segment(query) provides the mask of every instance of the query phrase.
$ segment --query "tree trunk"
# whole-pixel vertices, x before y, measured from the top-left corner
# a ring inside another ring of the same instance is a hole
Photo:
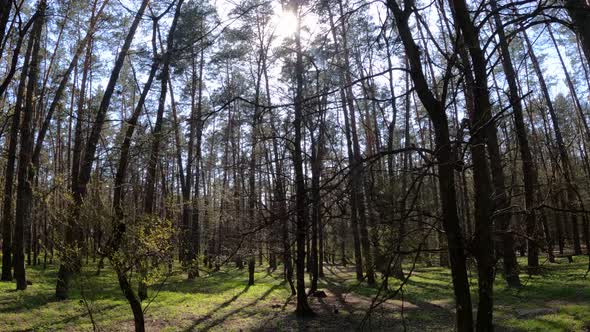
[[[395,0],[387,0],[387,6],[392,12],[410,65],[410,73],[417,93],[432,121],[435,132],[436,158],[438,162],[438,175],[442,212],[443,227],[446,232],[450,256],[451,269],[456,306],[456,320],[457,328],[460,332],[473,330],[473,321],[471,299],[467,274],[465,251],[457,208],[456,193],[454,175],[454,166],[456,162],[453,157],[449,133],[448,120],[442,102],[436,99],[430,90],[422,69],[419,50],[412,36],[408,21],[413,3],[409,0],[405,0],[405,10],[401,9]]]
[[[13,265],[12,258],[13,251],[12,230],[12,226],[14,216],[13,211],[13,196],[14,178],[18,141],[18,134],[21,121],[21,116],[24,106],[28,72],[35,36],[32,34],[28,43],[21,71],[21,79],[18,86],[15,106],[12,118],[8,145],[6,166],[4,175],[5,175],[2,217],[2,235],[3,243],[2,250],[3,252],[1,281],[12,281],[12,269]],[[17,43],[17,50],[19,50],[24,38],[24,34],[21,34]],[[29,23],[36,22],[39,15],[36,13]],[[14,57],[18,58],[18,54],[15,49]],[[15,65],[11,69],[11,73],[14,74]],[[0,97],[2,96],[1,87],[0,88]],[[13,59],[13,63],[18,62]],[[9,72],[7,79],[10,75]]]
[[[155,214],[155,210],[156,174],[156,169],[159,162],[160,154],[160,144],[163,142],[162,131],[163,118],[166,104],[166,99],[168,92],[168,83],[170,75],[170,65],[174,44],[174,40],[173,36],[176,28],[183,0],[179,0],[177,4],[175,14],[172,22],[170,26],[166,42],[166,50],[163,56],[162,63],[162,68],[159,77],[161,80],[161,86],[156,119],[152,134],[152,139],[147,168],[146,183],[146,189],[144,203],[144,212],[147,216],[151,216]],[[139,284],[138,297],[142,300],[147,299],[147,286],[144,281],[146,272],[143,265],[147,262],[140,263],[142,278]],[[181,169],[181,182],[183,176]]]
[[[296,87],[294,109],[294,123],[293,162],[295,174],[296,210],[296,245],[297,249],[296,266],[296,282],[297,300],[296,315],[301,317],[315,315],[308,303],[307,295],[305,291],[305,242],[307,227],[307,216],[305,202],[305,183],[303,169],[302,148],[301,144],[302,140],[302,123],[304,118],[303,109],[303,74],[304,69],[303,64],[303,57],[301,45],[301,33],[300,2],[297,0],[294,3],[294,11],[297,16],[297,26],[295,34],[296,54],[295,75]]]
[[[11,83],[17,68],[19,61],[19,55],[28,30],[33,24],[38,16],[40,15],[36,12],[23,27],[19,23],[19,32],[17,41],[14,49],[10,66],[0,87],[0,97],[2,97]],[[1,44],[4,45],[4,43]]]
[[[562,56],[558,45],[555,39],[550,25],[547,23],[547,30],[554,46],[564,73],[569,91],[575,107],[578,112],[579,120],[582,125],[582,132],[586,134],[586,139],[590,141],[590,129],[580,101],[578,97],[573,83]],[[568,186],[568,192],[570,208],[573,210],[584,209],[582,200],[579,196],[578,191],[575,186],[574,170],[572,169],[571,177],[571,182]],[[570,217],[571,222],[574,252],[577,256],[582,254],[577,213],[573,212]],[[578,202],[576,203],[576,197]]]
[[[83,157],[79,163],[79,177],[76,182],[76,187],[72,188],[75,204],[73,215],[68,222],[66,229],[66,245],[72,246],[74,243],[74,238],[72,230],[76,225],[77,220],[74,220],[79,214],[83,199],[86,195],[86,188],[91,176],[92,166],[103,126],[115,87],[118,78],[138,26],[143,16],[143,14],[150,0],[143,0],[135,16],[128,33],[117,57],[94,121],[87,142]],[[67,299],[72,270],[72,261],[74,257],[66,251],[64,254],[64,258],[60,265],[58,273],[56,289],[56,297],[59,299]],[[74,164],[72,169],[78,169],[78,164]]]
[[[357,281],[363,281],[363,268],[361,248],[361,241],[359,233],[358,216],[358,197],[355,191],[361,188],[355,188],[352,173],[349,180],[350,186],[350,218],[353,237],[354,252],[356,277]],[[348,162],[351,168],[355,163],[349,122],[348,109],[348,102],[346,92],[344,87],[340,87],[339,92],[340,94],[341,106],[343,110],[344,118],[344,129],[346,138]],[[337,32],[330,6],[328,6],[328,10],[333,38],[335,42],[335,50],[338,55],[340,52],[339,45],[337,36]],[[342,70],[340,70],[339,74],[341,82],[345,82],[345,76]],[[337,57],[337,66],[340,67],[340,57]]]
[[[289,225],[290,223],[285,190],[284,177],[284,172],[282,160],[279,152],[277,139],[278,135],[273,119],[271,122],[273,137],[272,141],[274,157],[276,164],[276,179],[274,187],[275,195],[278,207],[277,218],[281,225],[281,234],[283,247],[282,251],[284,270],[284,278],[289,284],[292,295],[296,295],[296,290],[293,281],[293,272],[291,250],[291,240],[289,234]],[[267,99],[268,99],[270,105],[270,92],[267,75],[265,70],[265,75]]]
[[[4,45],[4,39],[6,31],[6,27],[8,23],[11,14],[12,6],[12,1],[10,0],[0,0],[0,59],[2,59],[4,47],[3,49],[2,45]]]
[[[134,324],[136,332],[145,332],[144,320],[144,316],[140,300],[136,297],[125,273],[121,271],[121,268],[114,268],[117,272],[119,285],[124,295],[131,307],[134,318]]]
[[[192,160],[192,150],[195,149],[194,175],[193,206],[193,214],[191,228],[191,248],[190,253],[194,260],[192,267],[189,271],[189,279],[199,276],[199,265],[198,267],[200,248],[200,239],[199,208],[197,199],[199,195],[199,182],[201,175],[201,171],[200,164],[202,156],[202,151],[201,147],[204,122],[202,118],[202,103],[203,81],[204,53],[204,43],[201,44],[199,67],[198,96],[196,105],[192,105],[191,113],[195,109],[197,114],[191,114],[192,119],[191,128],[195,132],[190,134],[189,147],[189,160]],[[192,176],[189,170],[192,167],[187,166],[187,176]],[[193,81],[194,79],[194,62],[193,64]],[[193,141],[197,142],[193,148]]]
[[[74,55],[66,71],[60,76],[62,77],[46,115],[37,135],[37,139],[35,145],[32,158],[33,167],[35,171],[39,166],[39,159],[45,136],[49,128],[54,112],[58,107],[72,72],[78,62],[79,57],[86,48],[90,48],[91,40],[96,27],[96,24],[108,2],[108,0],[103,2],[97,13],[93,6],[89,29],[83,39],[79,41],[75,50]],[[96,6],[96,0],[93,5]]]
[[[321,207],[322,199],[320,189],[320,182],[322,174],[322,168],[324,149],[324,107],[322,100],[320,89],[320,73],[318,69],[316,73],[316,95],[318,96],[317,105],[317,117],[307,119],[310,133],[311,147],[311,171],[312,175],[311,182],[311,199],[312,209],[311,216],[312,220],[311,225],[312,234],[311,245],[311,261],[312,261],[310,294],[313,294],[318,289],[318,280],[320,276],[320,267],[322,264],[323,255],[321,254],[322,246],[322,236],[320,236],[322,225]],[[314,133],[313,127],[317,127],[317,137]],[[318,244],[320,247],[318,251]]]
[[[576,192],[576,185],[573,178],[573,171],[566,145],[564,141],[558,118],[545,81],[544,76],[526,31],[522,32],[533,67],[538,79],[541,90],[546,102],[555,135],[555,140],[557,144],[561,166],[561,171],[566,182],[567,190],[567,207],[575,209],[577,206],[576,201],[577,197]],[[558,226],[557,230],[559,249],[562,254],[564,244],[563,244],[561,220],[555,220]],[[573,212],[571,215],[572,224],[577,227],[577,216]]]
[[[344,74],[346,85],[346,92],[349,116],[350,129],[352,141],[353,155],[353,162],[351,166],[350,176],[352,177],[351,190],[355,198],[359,224],[359,229],[361,238],[362,252],[367,282],[369,286],[375,286],[375,280],[373,260],[371,248],[369,240],[369,232],[367,223],[366,208],[366,201],[363,178],[363,167],[357,130],[352,79],[349,61],[349,53],[346,26],[347,20],[343,8],[342,0],[339,4],[341,19],[341,36],[343,49],[344,69]]]
[[[503,67],[509,87],[509,98],[513,113],[515,127],[522,160],[522,167],[525,197],[525,209],[526,227],[528,239],[528,267],[537,268],[539,264],[537,238],[537,224],[534,207],[535,188],[538,181],[536,172],[528,139],[527,129],[524,120],[524,116],[516,79],[516,72],[513,65],[508,43],[504,32],[503,23],[497,10],[496,0],[491,0],[491,8],[494,13],[494,18],[500,44],[501,55]],[[504,271],[506,280],[509,286],[516,287],[520,287],[520,280],[518,274],[518,265],[514,258],[513,254],[504,254]],[[508,225],[501,225],[503,244],[502,252],[506,253],[507,251],[514,252],[512,245],[513,241],[512,237],[508,232]]]
[[[394,80],[393,75],[393,67],[391,59],[391,54],[389,38],[384,38],[387,52],[387,59],[389,74],[389,91],[391,95],[392,119],[388,127],[388,142],[387,147],[389,151],[393,151],[394,147],[396,125],[398,109],[396,103],[396,99],[395,90],[393,84]],[[389,153],[387,164],[389,183],[390,198],[389,200],[391,205],[390,220],[390,227],[395,228],[395,224],[396,214],[392,212],[397,208],[396,199],[396,181],[394,165],[394,155]],[[394,277],[400,280],[404,278],[402,266],[402,254],[397,254],[399,257],[394,261],[393,273]],[[401,223],[398,228],[398,240],[397,250],[400,251],[401,247]],[[408,91],[410,78],[409,71],[406,75],[406,92]],[[390,240],[394,240],[393,235]]]
[[[590,64],[590,6],[586,0],[565,0],[564,3],[566,9],[574,25],[574,29],[578,35],[582,43],[582,44],[586,58],[588,64]]]
[[[471,18],[465,0],[453,0],[451,4],[454,10],[455,20],[462,33],[470,55],[473,73],[471,74],[468,67],[464,68],[466,75],[472,75],[475,84],[469,87],[472,91],[474,99],[474,110],[469,116],[471,121],[472,155],[474,167],[475,204],[476,218],[475,249],[478,266],[478,285],[479,301],[477,315],[477,331],[493,331],[493,293],[494,267],[492,233],[492,201],[490,195],[492,190],[485,148],[486,142],[492,161],[491,167],[494,174],[495,190],[501,189],[495,194],[505,196],[504,188],[499,188],[503,183],[503,177],[497,144],[496,130],[493,124],[488,123],[492,118],[487,79],[486,64],[483,52],[480,46],[478,32]]]
[[[37,12],[38,16],[33,25],[32,33],[29,42],[29,47],[32,46],[31,57],[28,70],[27,90],[20,128],[20,148],[18,164],[18,176],[17,196],[15,221],[13,262],[14,266],[14,276],[16,280],[16,286],[17,290],[25,290],[27,287],[23,247],[25,240],[25,230],[30,228],[32,199],[33,199],[32,185],[31,181],[33,180],[29,173],[33,171],[30,167],[34,142],[33,123],[33,118],[35,110],[35,102],[34,100],[36,88],[38,81],[40,58],[40,46],[47,4],[45,0],[41,0],[38,5]]]

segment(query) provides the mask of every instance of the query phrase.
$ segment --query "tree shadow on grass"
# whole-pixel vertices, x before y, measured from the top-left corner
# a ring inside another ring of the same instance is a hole
[[[230,311],[222,316],[209,322],[206,326],[198,329],[200,331],[208,331],[213,328],[227,320],[230,317],[239,313],[245,309],[254,306],[267,297],[276,289],[285,285],[282,283],[278,285],[274,285],[263,293],[260,297],[251,302],[250,302]],[[214,309],[204,316],[193,322],[185,331],[191,331],[197,327],[200,324],[212,318],[214,314],[224,308],[229,306],[233,302],[238,299],[241,295],[248,291],[249,287],[250,286],[246,286],[243,291],[237,294]],[[250,313],[246,318],[256,314],[257,313]]]
[[[9,290],[2,294],[8,296],[6,297],[11,297],[18,292],[22,292],[22,294],[18,294],[19,300],[17,301],[13,298],[7,298],[6,300],[2,297],[0,297],[0,313],[15,313],[21,311],[30,310],[35,309],[56,301],[55,297],[47,294],[41,293],[26,293],[26,291]]]
[[[238,271],[220,271],[214,272],[206,276],[192,280],[183,279],[182,281],[175,278],[171,278],[162,286],[161,290],[164,291],[188,294],[200,293],[205,294],[218,294],[233,289],[238,288],[243,285],[246,280],[242,271],[236,270]]]
[[[342,268],[338,266],[328,266],[324,268],[330,273],[324,276],[324,277],[320,279],[320,282],[324,282],[327,286],[331,287],[335,287],[340,290],[344,290],[350,287],[345,283],[351,281],[351,279],[343,277],[341,273],[348,273],[345,271],[343,272]]]
[[[326,288],[333,292],[339,306],[344,309],[350,314],[354,314],[355,308],[348,303],[343,295],[344,293],[348,293],[348,290],[343,286],[337,282],[336,282],[331,278],[324,278]]]
[[[243,290],[236,294],[231,298],[222,303],[217,307],[212,310],[205,315],[195,321],[194,321],[190,327],[185,330],[189,331],[193,329],[193,328],[207,320],[211,319],[215,313],[222,309],[227,307],[232,303],[237,300],[240,296],[247,292],[251,285],[247,285]]]
[[[433,328],[439,325],[452,328],[454,314],[453,310],[452,293],[449,293],[449,289],[443,285],[410,278],[406,285],[404,293],[404,301],[416,307],[404,308],[404,315],[407,320],[405,324],[416,329],[427,326]],[[349,314],[347,319],[349,327],[356,329],[361,328],[358,324],[368,309],[378,289],[346,284],[347,279],[340,277],[343,270],[338,267],[326,267],[331,274],[322,279],[326,288],[333,292],[338,306]],[[390,316],[395,313],[401,314],[401,308],[398,303],[394,304],[389,301],[374,308],[369,319],[363,329],[389,330],[385,327],[389,324],[401,325],[401,319]],[[434,300],[450,300],[450,305],[441,305],[424,299],[424,294],[429,294],[428,298]],[[324,307],[324,310],[329,309],[329,303],[319,300],[319,304]],[[430,323],[424,323],[421,318],[428,315]],[[394,298],[400,300],[400,293]],[[398,287],[393,285],[392,290]]]
[[[31,331],[44,330],[48,329],[52,330],[56,327],[62,324],[67,324],[79,318],[88,317],[88,311],[85,310],[79,314],[66,317],[60,320],[53,321],[48,324],[41,324],[32,328],[33,329],[26,329],[22,331]],[[95,316],[95,320],[97,314],[103,312],[113,309],[119,306],[119,304],[112,304],[98,309],[94,309],[91,313]]]
[[[495,331],[505,332],[524,331],[532,330],[539,331],[574,331],[573,328],[569,322],[565,322],[552,320],[544,316],[539,317],[530,319],[522,319],[523,326],[527,326],[527,328],[523,327],[519,328],[512,326],[506,325],[506,322],[498,322],[495,327]],[[584,326],[581,331],[588,331],[588,326]]]
[[[349,278],[342,277],[342,275],[351,277],[354,273],[354,268],[351,266],[345,266],[337,265],[325,266],[327,265],[323,266],[328,270],[336,277],[343,280],[349,280]]]
[[[288,297],[281,307],[279,311],[274,311],[273,314],[262,322],[261,326],[267,326],[270,324],[284,312],[288,305],[292,300],[292,299],[296,297],[293,295],[289,295]]]

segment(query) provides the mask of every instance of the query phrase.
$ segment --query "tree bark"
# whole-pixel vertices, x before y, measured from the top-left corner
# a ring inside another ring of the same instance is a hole
[[[475,84],[466,88],[472,89],[474,100],[474,108],[470,115],[472,143],[471,147],[474,173],[475,207],[476,216],[475,253],[478,265],[478,290],[479,298],[476,327],[478,331],[493,331],[493,284],[495,272],[494,268],[492,230],[492,217],[493,207],[490,195],[492,189],[485,147],[486,143],[492,160],[491,167],[494,174],[495,189],[502,191],[496,194],[505,196],[504,188],[499,188],[503,183],[503,178],[497,145],[496,128],[489,122],[492,118],[487,79],[487,69],[483,51],[480,46],[478,31],[470,17],[469,10],[464,0],[452,0],[451,5],[454,11],[456,23],[462,34],[471,59],[472,73],[470,73],[470,67],[465,67],[465,75],[472,75]]]
[[[9,68],[1,85],[0,86],[0,98],[4,95],[16,72],[20,52],[28,30],[32,27],[33,24],[39,16],[37,12],[35,12],[26,24],[22,28],[22,23],[19,23],[19,32],[17,42],[13,52],[10,68]]]
[[[304,118],[303,109],[303,74],[304,69],[303,64],[303,57],[301,45],[301,17],[299,0],[293,0],[294,12],[297,17],[295,36],[295,45],[296,49],[295,80],[296,86],[295,90],[294,117],[294,138],[292,155],[295,174],[296,210],[296,245],[297,249],[296,266],[296,282],[297,300],[296,315],[301,317],[315,315],[308,303],[307,295],[305,291],[305,246],[307,226],[307,216],[305,200],[305,182],[303,170],[302,147],[302,123]]]
[[[546,102],[550,117],[551,122],[555,136],[555,140],[559,153],[559,158],[561,162],[561,171],[566,182],[566,197],[567,206],[576,209],[576,186],[574,182],[572,165],[570,159],[556,112],[542,71],[540,65],[526,31],[522,32],[529,56],[535,72],[537,76],[542,93]],[[558,241],[560,253],[562,254],[564,245],[561,221],[558,217],[556,220]],[[573,224],[577,225],[577,217],[573,212],[571,218]]]
[[[161,81],[161,85],[156,118],[152,134],[152,139],[147,168],[146,183],[145,187],[146,191],[144,201],[144,213],[150,217],[154,214],[155,207],[154,206],[156,187],[156,169],[159,162],[160,154],[160,145],[163,139],[162,134],[162,127],[168,89],[168,82],[170,78],[170,64],[174,49],[174,35],[178,21],[183,0],[178,0],[174,17],[170,26],[166,42],[166,50],[162,57],[162,68],[159,77]],[[142,279],[139,284],[138,297],[142,300],[147,299],[147,285]],[[140,272],[142,276],[147,272],[140,262]],[[181,180],[183,175],[181,169]],[[189,213],[186,217],[190,217]],[[189,188],[184,190],[191,190]]]
[[[89,27],[85,37],[80,41],[78,43],[72,59],[65,72],[61,75],[62,77],[46,115],[37,135],[37,139],[35,145],[32,158],[32,163],[35,170],[39,167],[39,159],[45,136],[50,125],[53,115],[59,104],[68,82],[71,74],[77,63],[80,56],[86,47],[89,47],[97,23],[104,9],[108,3],[108,0],[103,2],[97,13],[93,6]],[[96,1],[94,1],[94,7],[96,5]]]
[[[557,54],[564,73],[569,91],[575,108],[578,112],[580,121],[582,125],[582,132],[586,134],[586,139],[590,141],[590,129],[580,101],[578,97],[572,80],[566,66],[550,25],[547,23],[547,29]],[[584,205],[582,199],[580,199],[577,188],[573,186],[575,182],[573,168],[571,174],[571,184],[568,185],[569,190],[568,194],[569,198],[570,209],[575,210],[584,209]],[[572,232],[574,252],[577,256],[582,254],[580,239],[578,219],[577,213],[573,212],[570,217]]]
[[[349,60],[348,38],[346,28],[346,24],[347,20],[343,8],[342,0],[339,1],[342,46],[344,65],[344,75],[346,86],[346,98],[348,106],[350,129],[352,142],[353,158],[353,162],[351,166],[350,176],[352,177],[351,188],[351,194],[355,196],[356,207],[358,216],[360,237],[362,248],[362,253],[366,275],[367,283],[370,287],[375,285],[375,279],[373,259],[369,238],[369,232],[367,223],[366,208],[366,201],[363,178],[363,166],[357,130],[356,119],[356,115],[354,103],[353,86]]]
[[[320,276],[320,268],[323,259],[321,252],[318,248],[318,241],[321,250],[321,243],[322,239],[320,235],[322,224],[321,208],[322,200],[320,189],[320,182],[322,174],[322,167],[324,151],[324,105],[322,105],[322,99],[320,91],[320,71],[316,70],[316,95],[318,96],[317,105],[317,117],[313,119],[308,119],[308,124],[310,133],[311,147],[311,171],[312,175],[311,180],[311,202],[312,206],[311,217],[311,228],[312,232],[311,247],[311,258],[312,262],[310,294],[316,292],[318,288],[318,280]],[[315,126],[318,132],[316,137],[313,128]]]
[[[391,10],[410,65],[410,73],[417,93],[432,121],[435,132],[436,158],[438,162],[438,175],[442,213],[443,227],[446,233],[449,248],[451,269],[456,306],[456,322],[457,328],[460,332],[473,330],[473,317],[466,263],[465,251],[457,208],[457,202],[454,175],[454,168],[456,161],[453,157],[450,139],[447,116],[445,112],[444,103],[436,99],[430,90],[423,72],[420,60],[420,53],[414,40],[408,23],[413,4],[413,0],[405,0],[405,9],[401,9],[395,0],[387,0],[387,6]]]
[[[189,145],[187,165],[187,177],[192,177],[191,171],[192,167],[193,149],[195,154],[194,171],[194,186],[192,208],[191,239],[189,254],[189,258],[193,260],[189,273],[188,278],[191,279],[199,276],[198,264],[199,260],[200,242],[200,231],[198,198],[199,192],[199,182],[201,175],[201,171],[200,164],[202,156],[202,151],[201,146],[204,122],[202,119],[202,101],[203,79],[204,55],[204,43],[201,43],[198,83],[194,82],[195,76],[195,68],[193,59],[193,89],[191,92],[191,126],[189,135]],[[195,88],[197,88],[198,98],[197,96],[196,106],[194,100]],[[188,187],[191,182],[187,182]]]
[[[12,118],[7,153],[7,159],[5,171],[5,175],[2,218],[3,255],[2,264],[2,281],[12,281],[12,269],[13,265],[12,258],[13,251],[12,230],[12,226],[14,218],[13,209],[13,194],[15,166],[17,156],[18,136],[21,120],[21,114],[24,108],[26,88],[26,82],[28,74],[30,60],[33,47],[34,35],[29,38],[21,72],[21,79],[17,91],[17,98]],[[22,43],[22,36],[18,41]],[[36,19],[39,16],[35,15]]]
[[[0,60],[1,60],[3,56],[3,52],[4,48],[1,45],[4,45],[5,36],[6,32],[6,27],[8,23],[11,14],[12,6],[12,0],[0,0]]]
[[[516,79],[516,72],[513,65],[508,42],[506,38],[501,18],[497,9],[496,0],[491,0],[491,8],[494,13],[494,18],[499,40],[503,68],[509,87],[509,100],[512,108],[515,127],[522,160],[522,167],[525,197],[526,228],[528,237],[528,266],[535,269],[539,264],[537,238],[537,223],[534,206],[535,189],[538,183],[538,179],[529,144],[527,130],[524,120],[524,116]],[[518,263],[513,259],[515,255],[506,252],[514,252],[512,237],[508,231],[508,225],[501,225],[500,229],[505,232],[502,235],[502,251],[504,253],[504,268],[505,278],[509,286],[516,287],[520,287],[520,280],[518,274]]]
[[[88,138],[84,155],[79,164],[79,177],[75,188],[72,188],[75,202],[73,216],[68,222],[66,229],[66,245],[72,246],[74,243],[73,229],[76,225],[77,219],[83,200],[86,195],[86,188],[91,176],[92,166],[103,126],[115,87],[118,78],[128,52],[144,12],[150,0],[143,0],[135,16],[128,33],[117,57],[94,121],[90,132]],[[56,289],[56,296],[59,300],[68,298],[69,284],[72,273],[72,253],[64,252],[64,258],[60,265],[58,273]],[[74,164],[73,169],[77,168],[78,164]]]
[[[590,6],[586,0],[565,0],[564,3],[566,9],[574,25],[574,29],[582,42],[583,47],[586,58],[588,64],[590,64]]]
[[[358,282],[363,280],[363,260],[361,250],[361,241],[359,233],[358,211],[358,197],[354,189],[353,176],[351,175],[349,180],[350,190],[350,219],[353,237],[356,278]],[[348,162],[351,167],[355,164],[354,157],[349,121],[347,96],[345,88],[342,86],[339,90],[342,110],[343,108],[344,122],[344,129],[346,138]],[[330,6],[327,6],[328,10],[333,38],[335,42],[335,50],[337,54],[340,54],[340,49],[337,36],[337,28],[336,28]],[[339,70],[339,74],[341,82],[345,82],[345,76],[343,70]],[[341,67],[341,60],[339,56],[335,58],[337,67]]]
[[[27,286],[23,248],[25,231],[30,226],[32,201],[33,197],[32,187],[31,164],[32,153],[34,142],[34,136],[32,128],[35,109],[35,103],[34,98],[38,81],[40,58],[40,46],[47,4],[45,0],[40,0],[37,9],[38,16],[33,26],[31,38],[29,43],[33,42],[31,57],[31,61],[29,66],[26,97],[20,129],[20,142],[17,195],[14,238],[14,252],[13,256],[14,272],[17,290],[25,290]]]

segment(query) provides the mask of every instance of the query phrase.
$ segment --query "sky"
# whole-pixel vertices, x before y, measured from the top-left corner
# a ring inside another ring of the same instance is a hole
[[[561,65],[554,49],[544,38],[537,38],[539,33],[546,34],[546,30],[536,30],[539,32],[528,34],[535,43],[536,50],[539,54],[545,54],[544,65],[548,76],[556,78],[550,88],[553,95],[560,93],[568,94],[568,91]],[[280,1],[270,1],[276,13],[271,24],[275,25],[277,37],[274,44],[280,44],[284,38],[289,38],[295,31],[296,19],[294,14],[282,10]],[[325,26],[318,24],[318,17],[307,7],[303,9],[304,14],[302,24],[306,29],[302,36],[304,45],[319,34],[329,34]],[[231,19],[230,12],[236,5],[236,1],[230,0],[214,0],[213,2],[217,8],[219,17],[222,23],[216,33],[220,32],[223,27],[234,27],[239,23]],[[385,18],[385,9],[382,3],[375,2],[365,6],[364,12],[368,12],[376,25]],[[271,85],[276,95],[280,97],[279,91],[285,88],[283,83],[279,82],[278,78],[280,74],[280,65],[276,65],[271,68],[272,81]],[[134,41],[134,45],[151,42],[151,30],[145,29],[139,29]],[[221,80],[217,78],[208,80],[206,94],[210,94],[215,89],[220,86]],[[437,17],[430,13],[427,17],[431,31],[436,34],[437,26]],[[114,62],[114,55],[108,53],[101,54],[102,61],[107,63]],[[129,8],[134,8],[138,6],[138,1],[120,0],[123,5]],[[386,85],[389,78],[388,74],[375,78],[378,84]],[[394,81],[403,82],[403,72],[394,71]],[[104,75],[99,81],[103,88],[108,80],[108,75]],[[563,51],[567,68],[572,71],[571,63]],[[273,103],[285,103],[289,100],[277,100]],[[147,79],[145,73],[139,77],[143,80]],[[385,60],[379,65],[385,69]],[[167,28],[162,28],[164,35]],[[399,62],[393,66],[401,66]],[[170,105],[170,96],[167,101]],[[401,90],[403,84],[399,84]],[[584,96],[586,101],[588,96]]]

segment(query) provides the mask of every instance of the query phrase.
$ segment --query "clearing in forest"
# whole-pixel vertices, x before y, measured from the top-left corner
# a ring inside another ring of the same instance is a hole
[[[169,278],[151,286],[150,296],[155,296],[152,302],[145,301],[147,331],[304,331],[333,330],[346,331],[358,329],[377,291],[355,281],[353,268],[327,264],[320,287],[326,294],[325,298],[310,297],[310,303],[317,315],[310,319],[297,319],[294,315],[295,302],[282,278],[280,270],[270,273],[262,267],[257,268],[255,285],[247,287],[247,271],[227,267],[218,272],[204,273],[194,281],[186,281],[186,275],[175,269]],[[56,267],[51,265],[44,270],[39,266],[30,268],[32,285],[22,292],[15,292],[13,283],[0,282],[0,331],[87,331],[92,329],[89,310],[99,331],[133,331],[132,314],[119,289],[113,272],[108,268],[97,277],[94,263],[84,267],[83,275],[76,279],[71,299],[60,303],[54,300]],[[586,257],[577,257],[571,265],[564,259],[555,265],[544,264],[541,275],[530,276],[521,274],[524,287],[519,290],[505,288],[503,279],[498,275],[495,286],[495,319],[498,330],[519,331],[586,331],[590,325],[590,282],[583,278],[588,263]],[[451,331],[454,323],[454,309],[449,271],[442,267],[416,267],[402,295],[388,301],[376,309],[363,325],[365,330],[384,331],[411,330],[424,331]],[[390,281],[391,287],[397,287],[396,281]],[[477,290],[474,283],[471,291]]]

